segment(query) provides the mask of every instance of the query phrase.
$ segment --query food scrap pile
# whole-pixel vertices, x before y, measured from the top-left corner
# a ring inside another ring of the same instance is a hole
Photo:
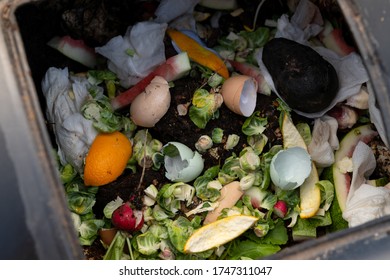
[[[109,5],[104,1],[82,1],[61,11],[61,31],[46,42],[52,52],[77,64],[52,64],[40,78],[49,130],[52,134],[60,175],[75,228],[87,259],[260,259],[300,242],[364,223],[390,213],[390,188],[386,187],[389,175],[387,161],[388,150],[368,75],[335,1],[226,1],[196,0],[186,1],[162,0],[158,1],[135,1],[129,9],[139,12],[132,19],[120,17],[121,25],[113,19],[124,4],[119,3]]]

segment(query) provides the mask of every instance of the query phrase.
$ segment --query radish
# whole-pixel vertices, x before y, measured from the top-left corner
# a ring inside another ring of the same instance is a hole
[[[283,218],[285,217],[288,211],[288,208],[286,202],[282,200],[278,200],[274,206],[273,211],[274,209],[274,212],[278,217]]]
[[[183,52],[179,54],[169,58],[166,62],[162,64],[135,85],[127,90],[123,92],[112,100],[111,104],[115,110],[122,108],[128,105],[148,86],[155,76],[160,76],[164,78],[167,82],[173,81],[182,77],[188,73],[191,68],[189,58],[186,52]]]
[[[129,202],[127,202],[123,204],[113,212],[111,220],[116,229],[121,230],[132,232],[139,231],[142,227],[144,223],[144,218],[143,213],[141,210],[137,210],[132,208]]]
[[[47,44],[49,46],[55,49],[63,54],[68,57],[90,68],[94,68],[97,63],[97,56],[93,48],[88,47],[83,40],[78,40],[74,39],[67,35],[62,37],[56,36],[51,39]]]
[[[258,85],[258,92],[269,96],[271,93],[271,89],[270,87],[265,80],[264,77],[259,68],[253,65],[248,63],[231,60],[227,61],[232,65],[234,69],[240,72],[241,74],[249,76],[253,78],[257,81]]]

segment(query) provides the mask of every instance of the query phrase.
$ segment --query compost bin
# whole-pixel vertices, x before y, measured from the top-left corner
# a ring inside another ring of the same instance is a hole
[[[1,259],[102,259],[109,245],[102,243],[98,234],[91,240],[80,236],[80,223],[90,220],[103,220],[103,211],[108,203],[119,197],[123,199],[131,197],[136,208],[141,208],[144,188],[154,184],[159,189],[169,183],[162,169],[133,165],[133,169],[128,169],[116,180],[89,192],[82,189],[83,198],[96,195],[91,212],[84,216],[79,214],[80,208],[70,205],[69,184],[65,189],[57,155],[53,152],[57,147],[54,125],[48,120],[46,99],[42,91],[42,82],[49,68],[69,69],[70,73],[85,73],[91,68],[68,57],[47,43],[56,38],[70,37],[81,40],[91,49],[101,47],[117,36],[123,36],[129,26],[153,18],[160,1],[82,1],[62,0],[56,1],[0,0],[0,62],[1,74],[0,147],[2,156],[0,172],[2,181],[1,210],[4,227],[2,233]],[[387,12],[390,7],[388,1],[355,1],[311,1],[319,7],[323,17],[336,21],[347,43],[362,59],[370,81],[366,84],[374,96],[380,113],[376,115],[375,125],[380,129],[380,141],[387,142],[390,137],[389,106],[388,47],[390,43],[386,32],[388,23]],[[389,216],[384,216],[358,226],[329,233],[325,230],[320,229],[316,238],[283,242],[267,248],[274,253],[257,257],[281,259],[385,259],[390,257]],[[191,121],[186,113],[180,113],[178,105],[189,109],[193,92],[204,86],[205,68],[195,67],[185,77],[175,80],[171,86],[171,105],[167,113],[149,130],[153,137],[182,143],[192,148],[200,135],[212,135],[215,128],[222,128],[226,136],[240,135],[246,118],[242,112],[220,104],[218,114],[208,119],[212,125],[205,125],[202,129]],[[209,47],[220,45],[220,37],[232,31],[254,32],[257,27],[268,27],[272,38],[279,17],[284,14],[291,15],[292,11],[287,2],[293,6],[300,1],[237,1],[235,6],[227,10],[223,7],[216,9],[203,6],[197,7],[198,15],[219,19],[218,27],[204,29]],[[259,110],[267,119],[266,138],[275,145],[283,144],[282,134],[279,127],[279,112],[273,94],[258,96],[255,110]],[[246,145],[243,134],[232,149],[225,149],[223,144],[215,145],[214,154],[201,150],[206,169],[222,163]],[[177,51],[167,36],[163,39],[166,58],[175,55]],[[194,209],[202,200],[197,196],[191,205],[180,204],[180,211],[184,213]],[[184,258],[179,252],[169,250],[164,254],[154,254],[156,258],[171,258],[176,254]],[[294,115],[294,120],[309,123],[310,118],[304,115]],[[95,223],[97,228],[113,226],[105,221]],[[127,87],[115,80],[116,93]],[[128,47],[125,54],[129,57],[136,55]],[[97,57],[100,68],[106,62],[102,57]],[[119,112],[125,116],[130,115],[127,108]],[[291,234],[291,229],[286,229],[286,236]],[[277,227],[278,221],[270,227]],[[78,221],[79,229],[74,228]],[[129,251],[123,250],[127,257]]]

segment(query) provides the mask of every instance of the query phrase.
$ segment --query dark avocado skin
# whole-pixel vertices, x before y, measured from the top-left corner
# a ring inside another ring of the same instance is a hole
[[[339,88],[339,82],[337,74],[333,66],[328,62],[324,58],[311,48],[288,39],[282,38],[274,38],[264,46],[262,59],[272,78],[276,89],[281,97],[292,109],[307,113],[314,113],[319,112],[327,108],[335,97]]]

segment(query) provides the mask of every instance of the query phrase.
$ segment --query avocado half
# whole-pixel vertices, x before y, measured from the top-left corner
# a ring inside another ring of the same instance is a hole
[[[262,60],[273,80],[276,89],[279,95],[292,109],[307,113],[314,113],[319,112],[327,108],[336,96],[339,88],[339,81],[337,73],[333,66],[312,48],[288,39],[282,38],[274,38],[264,46]]]

